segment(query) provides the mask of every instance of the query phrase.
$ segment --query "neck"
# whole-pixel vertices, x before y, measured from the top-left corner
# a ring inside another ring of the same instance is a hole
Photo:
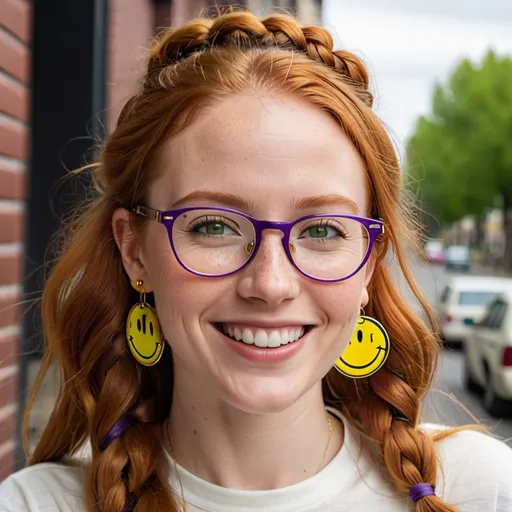
[[[244,412],[224,402],[212,402],[212,397],[206,396],[202,390],[183,387],[180,382],[175,388],[168,428],[169,439],[172,446],[171,455],[177,463],[195,475],[214,484],[231,489],[252,490],[265,490],[283,488],[300,482],[314,475],[328,463],[338,452],[343,442],[343,428],[340,422],[328,414],[324,406],[320,385],[314,388],[286,410],[269,414],[257,414]]]

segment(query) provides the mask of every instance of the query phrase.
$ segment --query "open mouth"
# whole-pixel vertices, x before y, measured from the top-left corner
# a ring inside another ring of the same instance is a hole
[[[222,323],[215,323],[214,326],[219,332],[235,341],[243,343],[247,345],[253,345],[260,348],[278,348],[288,344],[294,343],[299,340],[312,330],[314,326],[308,325],[276,329],[272,330],[266,329],[242,327],[235,327]]]

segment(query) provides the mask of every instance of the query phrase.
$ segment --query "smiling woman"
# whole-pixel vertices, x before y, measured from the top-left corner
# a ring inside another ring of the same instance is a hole
[[[418,512],[512,512],[512,451],[498,441],[475,431],[431,430],[419,423],[422,403],[435,375],[439,340],[404,301],[392,280],[385,257],[395,254],[408,281],[431,317],[406,265],[402,241],[414,243],[413,220],[401,203],[400,171],[390,138],[373,112],[367,72],[355,54],[333,50],[331,36],[320,27],[301,27],[290,17],[273,15],[261,21],[249,13],[235,11],[212,20],[200,19],[164,33],[149,55],[142,89],[129,100],[93,171],[97,196],[66,233],[66,245],[47,282],[43,300],[44,328],[48,346],[40,379],[50,364],[60,364],[63,376],[60,396],[27,468],[7,479],[0,487],[0,511],[95,512],[242,511],[409,511],[413,505]],[[79,462],[76,455],[87,444],[91,455]]]

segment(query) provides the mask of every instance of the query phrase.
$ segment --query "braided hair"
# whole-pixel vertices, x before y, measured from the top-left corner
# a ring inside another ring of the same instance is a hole
[[[391,140],[371,109],[373,102],[366,67],[354,53],[333,50],[333,37],[321,27],[303,27],[287,15],[272,15],[260,20],[249,12],[230,12],[214,19],[198,19],[164,32],[148,53],[146,72],[140,90],[127,102],[97,164],[91,167],[97,196],[63,235],[65,240],[44,291],[42,309],[47,348],[32,398],[51,363],[58,363],[63,371],[63,385],[49,421],[30,463],[62,459],[76,452],[88,439],[92,446],[92,460],[87,474],[86,495],[89,512],[173,512],[179,509],[169,485],[169,469],[163,448],[164,423],[170,412],[172,393],[172,351],[164,350],[164,357],[153,367],[141,367],[130,355],[124,337],[124,324],[128,311],[137,298],[127,282],[111,228],[112,215],[118,207],[129,207],[142,199],[155,175],[150,161],[165,140],[188,124],[194,111],[208,99],[246,89],[249,85],[272,85],[288,93],[299,95],[334,116],[358,149],[367,166],[372,205],[387,219],[387,234],[375,256],[375,272],[369,287],[370,300],[366,311],[385,324],[393,343],[385,368],[369,378],[352,381],[333,371],[324,380],[324,400],[342,411],[350,423],[360,430],[384,472],[399,491],[405,493],[418,483],[436,485],[437,465],[434,440],[417,428],[422,397],[431,384],[437,357],[436,338],[403,300],[382,260],[389,250],[394,250],[410,285],[427,312],[431,315],[406,266],[401,241],[410,234],[411,218],[401,207],[400,171]],[[456,512],[436,496],[426,496],[415,505],[418,512]]]

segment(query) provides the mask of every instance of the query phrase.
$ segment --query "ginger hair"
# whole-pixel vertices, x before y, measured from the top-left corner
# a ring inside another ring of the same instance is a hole
[[[418,428],[422,398],[431,387],[438,356],[438,339],[400,295],[384,258],[393,253],[406,279],[433,326],[435,321],[407,266],[403,240],[415,243],[416,219],[404,205],[399,164],[391,139],[372,110],[373,99],[365,66],[357,56],[347,51],[333,51],[333,37],[322,27],[302,27],[289,15],[271,15],[261,20],[248,12],[231,12],[212,19],[198,19],[162,33],[148,53],[146,72],[138,92],[128,100],[96,163],[88,167],[94,181],[94,198],[65,228],[57,259],[43,290],[42,311],[46,348],[39,374],[29,402],[25,423],[40,385],[50,365],[56,364],[62,371],[62,387],[48,423],[29,463],[67,460],[90,440],[92,454],[87,471],[85,495],[89,512],[122,512],[127,506],[136,512],[178,511],[178,502],[168,485],[169,471],[163,447],[163,426],[170,410],[173,383],[171,350],[167,349],[161,361],[153,367],[142,367],[129,354],[123,328],[129,308],[139,297],[131,289],[112,233],[111,220],[115,209],[140,203],[155,176],[153,162],[164,142],[189,124],[198,110],[231,94],[251,90],[299,97],[331,115],[352,141],[366,164],[372,209],[368,214],[385,218],[386,232],[374,253],[375,271],[369,287],[370,301],[365,311],[385,325],[391,340],[391,352],[384,367],[370,378],[351,380],[332,369],[323,381],[325,403],[341,410],[347,420],[362,433],[361,439],[400,495],[418,483],[436,484],[438,468],[434,438]],[[116,421],[128,414],[132,425],[103,452],[98,445]],[[418,512],[454,512],[458,509],[445,503],[439,496],[422,498],[415,507]]]

